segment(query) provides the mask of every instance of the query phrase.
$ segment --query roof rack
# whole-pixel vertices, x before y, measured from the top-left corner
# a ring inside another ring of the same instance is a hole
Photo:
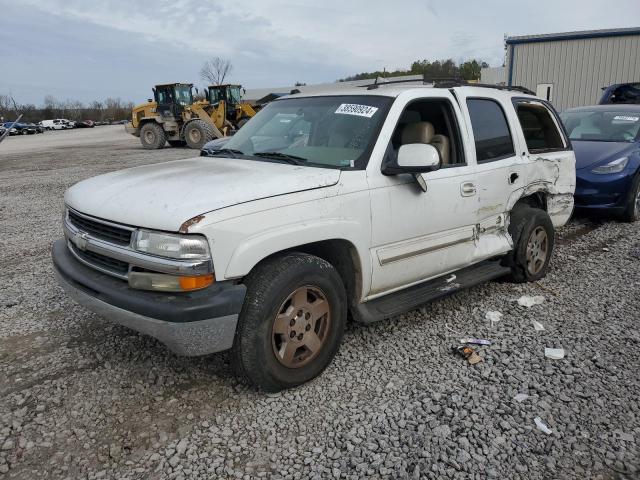
[[[435,88],[450,88],[462,86],[466,86],[499,89],[497,90],[516,91],[535,96],[536,94],[531,90],[521,86],[514,86],[487,84],[475,83],[470,83],[459,77],[429,77],[425,76],[422,80],[422,84],[430,84]],[[376,78],[375,83],[360,86],[371,90],[379,88],[380,86],[387,85],[405,83],[419,82],[421,81],[416,79],[398,80],[393,80],[385,82],[378,82],[378,78]]]

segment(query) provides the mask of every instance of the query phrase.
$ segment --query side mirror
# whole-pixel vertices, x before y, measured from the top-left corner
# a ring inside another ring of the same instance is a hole
[[[439,151],[432,145],[420,143],[402,145],[399,149],[397,159],[388,163],[381,172],[386,175],[395,175],[405,173],[413,175],[416,181],[423,192],[427,192],[427,184],[422,174],[439,169],[442,163]]]
[[[386,175],[395,175],[405,173],[412,174],[425,173],[439,169],[441,165],[441,161],[439,151],[432,145],[419,143],[407,144],[401,146],[398,152],[397,159],[388,163],[381,172]]]

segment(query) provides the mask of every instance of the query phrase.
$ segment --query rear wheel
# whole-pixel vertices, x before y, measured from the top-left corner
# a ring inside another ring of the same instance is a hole
[[[342,281],[334,267],[324,260],[314,256],[298,253],[291,253],[268,261],[257,267],[246,280],[247,296],[239,319],[232,351],[233,364],[238,374],[246,381],[266,391],[277,391],[304,383],[319,375],[331,362],[340,345],[347,316],[346,295]]]
[[[154,122],[150,122],[143,125],[140,130],[140,139],[142,144],[145,149],[160,149],[165,145],[166,141],[165,133],[161,126]]]
[[[634,222],[640,220],[640,172],[635,177],[630,190],[626,208],[622,216],[623,220],[630,222]]]
[[[511,259],[511,280],[517,283],[531,282],[536,281],[546,276],[554,246],[554,239],[555,231],[549,215],[543,210],[523,205],[516,206],[512,212],[509,230],[513,240],[514,248]]]
[[[210,124],[202,120],[195,120],[188,122],[184,129],[184,134],[187,146],[193,149],[200,149],[208,142],[215,138],[214,132]]]

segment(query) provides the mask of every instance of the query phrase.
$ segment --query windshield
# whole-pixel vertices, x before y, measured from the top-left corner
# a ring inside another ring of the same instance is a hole
[[[176,86],[175,88],[176,100],[180,105],[187,106],[192,104],[192,95],[191,88],[187,86]]]
[[[589,110],[567,111],[560,114],[562,120],[571,140],[596,141],[625,142],[632,142],[638,139],[640,131],[640,107],[637,111],[629,110],[622,111],[618,110]]]
[[[320,97],[295,98],[279,100],[270,103],[237,132],[224,148],[238,151],[246,155],[273,153],[295,157],[305,162],[319,166],[362,169],[366,167],[368,156],[390,105],[394,99],[388,97],[370,96],[324,96]]]
[[[240,103],[241,101],[240,88],[239,86],[230,86],[229,89],[229,96],[228,100],[230,103],[235,105]]]

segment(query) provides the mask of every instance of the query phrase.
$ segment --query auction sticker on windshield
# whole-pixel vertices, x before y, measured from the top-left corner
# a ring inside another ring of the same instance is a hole
[[[365,105],[353,104],[341,104],[335,112],[337,114],[343,114],[360,116],[370,118],[375,114],[378,108]]]
[[[621,115],[613,117],[613,121],[615,122],[617,121],[621,123],[626,122],[634,122],[634,123],[640,120],[640,117],[634,116],[626,116]]]

